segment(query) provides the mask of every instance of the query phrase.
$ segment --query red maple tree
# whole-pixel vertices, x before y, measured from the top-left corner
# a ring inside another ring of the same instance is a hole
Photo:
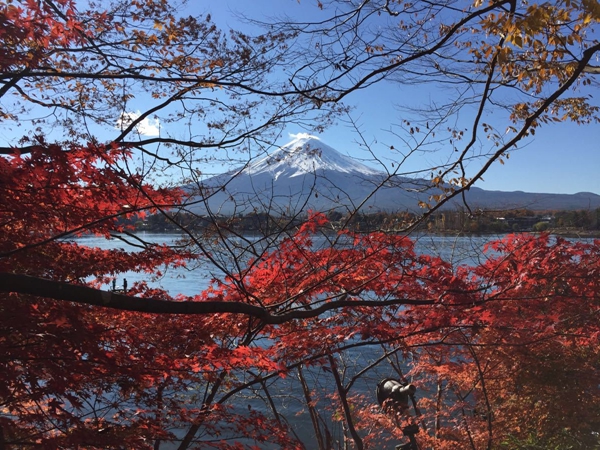
[[[161,159],[147,147],[171,139],[129,141],[135,122],[103,145],[66,118],[61,119],[70,133],[60,142],[51,141],[42,127],[1,152],[0,165],[0,321],[0,448],[162,448],[234,448],[272,446],[303,449],[303,437],[296,434],[292,412],[307,411],[318,447],[372,448],[402,439],[402,426],[413,421],[422,428],[417,438],[422,446],[434,448],[591,448],[598,443],[600,300],[600,244],[521,235],[490,244],[488,258],[472,266],[455,266],[439,257],[419,254],[411,238],[383,233],[331,232],[323,215],[313,214],[296,230],[287,227],[246,247],[227,269],[215,252],[227,236],[217,233],[214,249],[189,231],[189,246],[172,247],[140,241],[140,251],[106,250],[84,247],[74,236],[84,233],[127,236],[126,220],[176,207],[187,195],[180,189],[156,189],[143,172],[131,168],[137,151]],[[244,80],[215,79],[224,67],[239,75],[238,59],[266,71],[256,54],[246,54],[246,37],[235,35],[234,58],[192,61],[169,54],[171,44],[206,35],[217,54],[226,48],[211,26],[170,15],[167,2],[132,2],[124,17],[143,24],[131,40],[122,40],[131,24],[116,21],[115,11],[92,10],[81,16],[69,0],[2,4],[0,15],[2,98],[14,89],[34,107],[61,108],[101,122],[103,114],[87,104],[109,102],[79,80],[73,70],[95,62],[78,57],[88,51],[108,63],[89,77],[112,93],[123,76],[142,80],[157,97],[179,102],[192,89],[182,77],[160,91],[144,70],[192,68],[204,78],[193,82],[194,90],[221,85],[243,87]],[[104,287],[123,271],[159,274],[167,268],[191,265],[206,260],[227,272],[194,297],[171,296],[140,281],[117,293]],[[418,415],[397,417],[379,408],[374,391],[377,382],[391,371],[397,379],[411,379],[419,386]],[[74,84],[57,99],[39,98],[27,90],[36,83],[39,92],[51,92],[65,82]],[[146,58],[140,66],[120,67],[112,62],[117,53],[125,59],[135,53]],[[280,46],[282,36],[270,36],[254,44]],[[2,109],[3,120],[11,120],[18,114]],[[106,44],[111,32],[120,38]],[[120,52],[110,53],[118,41]]]

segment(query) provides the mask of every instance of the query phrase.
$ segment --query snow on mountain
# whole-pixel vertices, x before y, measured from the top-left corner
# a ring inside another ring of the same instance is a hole
[[[271,154],[256,161],[244,169],[243,173],[253,176],[263,173],[270,173],[276,181],[280,176],[295,177],[326,170],[349,174],[355,173],[365,175],[382,175],[381,172],[367,166],[350,157],[344,155],[324,143],[317,137],[304,133],[293,135],[294,139]]]
[[[396,176],[388,177],[386,173],[369,167],[323,143],[318,137],[302,134],[293,135],[293,140],[267,156],[255,160],[247,166],[204,180],[197,194],[190,200],[189,209],[203,215],[209,210],[213,213],[226,215],[268,211],[272,214],[289,214],[310,209],[321,211],[336,209],[342,211],[353,211],[360,208],[363,212],[386,211],[422,211],[418,202],[430,202],[430,195],[439,195],[441,191],[426,180]],[[571,209],[592,209],[600,207],[600,196],[588,192],[573,195],[491,191],[473,187],[464,194],[471,209],[507,209],[527,207],[532,210]],[[462,197],[456,197],[444,205],[443,209],[463,208]]]

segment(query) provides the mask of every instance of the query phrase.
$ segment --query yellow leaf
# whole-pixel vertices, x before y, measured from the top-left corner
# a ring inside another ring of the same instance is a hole
[[[523,44],[523,40],[521,36],[519,35],[514,35],[512,38],[512,43],[516,46],[520,48],[522,48]]]

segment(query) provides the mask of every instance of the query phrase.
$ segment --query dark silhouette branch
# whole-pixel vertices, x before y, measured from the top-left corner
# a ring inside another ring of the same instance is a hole
[[[304,319],[315,318],[328,311],[349,307],[380,307],[400,305],[433,305],[435,300],[396,299],[384,300],[333,300],[312,309],[295,310],[278,314],[272,314],[265,308],[241,302],[213,301],[185,301],[181,302],[156,299],[135,297],[99,289],[20,274],[0,273],[0,292],[27,294],[56,300],[135,312],[159,314],[176,314],[199,315],[226,313],[241,314],[256,318],[267,324],[280,324],[298,319]]]

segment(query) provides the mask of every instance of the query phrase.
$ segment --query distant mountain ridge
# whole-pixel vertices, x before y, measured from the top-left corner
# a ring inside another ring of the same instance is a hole
[[[196,196],[194,205],[191,209],[198,213],[212,212],[226,215],[268,211],[274,214],[289,214],[310,209],[319,211],[360,209],[364,212],[387,211],[420,211],[419,202],[428,202],[430,195],[437,195],[442,192],[426,180],[397,176],[389,177],[385,172],[374,169],[348,156],[344,155],[314,136],[299,134],[290,142],[269,155],[255,160],[245,167],[209,178],[202,183],[203,196]],[[465,195],[470,208],[506,210],[516,208],[527,208],[531,210],[564,210],[600,208],[600,195],[591,193],[557,194],[493,191],[472,187]],[[443,209],[454,209],[462,204],[462,199],[455,198],[444,205]]]

